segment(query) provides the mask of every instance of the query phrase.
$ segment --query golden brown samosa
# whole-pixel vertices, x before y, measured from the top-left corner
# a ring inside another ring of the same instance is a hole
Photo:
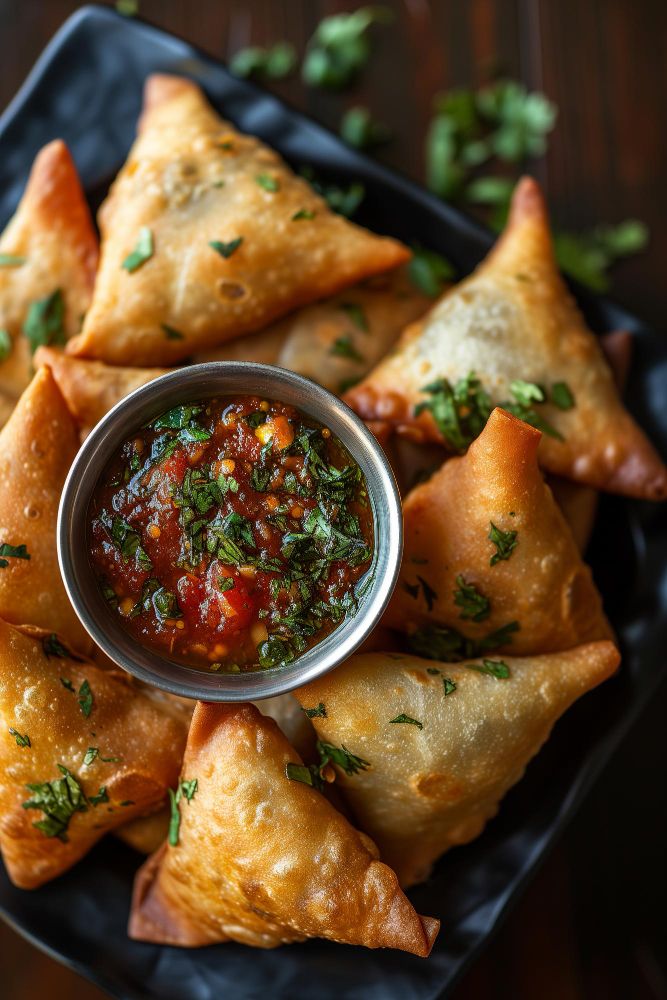
[[[188,727],[164,712],[120,674],[102,670],[68,650],[59,637],[47,630],[15,629],[0,620],[0,719],[3,725],[0,746],[0,848],[11,880],[20,888],[35,888],[65,871],[81,858],[104,833],[160,804],[178,776]]]
[[[49,366],[68,407],[85,436],[114,405],[131,392],[163,374],[167,374],[168,369],[152,368],[137,368],[107,365],[102,362],[77,359],[53,348],[41,347],[35,354],[35,367]]]
[[[305,307],[253,336],[234,340],[195,357],[195,361],[249,360],[278,365],[313,379],[332,392],[339,393],[361,379],[391,348],[405,325],[421,316],[433,301],[418,290],[411,281],[407,267],[400,267],[348,289],[331,299]]]
[[[182,775],[188,792],[180,803],[180,829],[176,845],[170,843],[146,862],[136,879],[129,932],[134,939],[191,947],[233,940],[265,949],[315,936],[370,947],[395,947],[424,957],[429,953],[439,927],[438,920],[420,917],[400,890],[394,873],[378,860],[375,847],[367,836],[354,829],[313,787],[287,777],[287,764],[301,765],[300,759],[274,721],[265,717],[252,705],[199,704],[195,712],[186,750]]]
[[[663,498],[667,492],[667,468],[620,401],[611,372],[595,336],[590,332],[559,274],[554,256],[544,198],[535,180],[524,177],[515,190],[507,228],[489,255],[473,274],[444,295],[422,321],[407,328],[393,353],[382,361],[361,384],[348,391],[347,401],[366,420],[380,422],[416,439],[438,441],[460,451],[477,435],[493,404],[520,405],[551,428],[540,444],[540,462],[547,471],[608,491],[652,499]],[[458,402],[452,400],[451,392],[458,393]]]
[[[462,663],[442,663],[406,655],[375,653],[354,656],[343,665],[296,692],[303,705],[323,704],[325,712],[312,719],[320,740],[360,757],[366,766],[350,774],[337,766],[336,784],[340,785],[358,822],[379,846],[382,859],[396,871],[403,888],[426,879],[435,860],[449,848],[473,840],[497,811],[501,798],[522,776],[527,765],[548,737],[554,723],[575,700],[613,674],[620,656],[611,642],[601,641],[567,651],[528,658],[495,657]]]
[[[464,456],[448,460],[431,479],[415,488],[404,500],[404,555],[399,579],[384,623],[412,635],[412,647],[421,652],[423,643],[431,641],[428,632],[419,637],[424,626],[440,626],[477,643],[498,647],[511,644],[511,652],[520,655],[557,651],[611,635],[591,573],[581,558],[569,528],[542,477],[537,460],[541,432],[497,407],[480,435]],[[503,641],[487,639],[504,628]],[[457,650],[465,655],[465,643]]]
[[[42,368],[23,394],[9,421],[0,433],[0,617],[14,624],[34,624],[57,631],[76,649],[86,652],[90,647],[89,637],[72,608],[63,585],[57,559],[56,530],[58,507],[64,482],[79,445],[77,428],[49,369]]]
[[[0,348],[0,394],[10,401],[16,401],[32,376],[31,353],[39,344],[62,343],[80,330],[83,317],[90,303],[98,257],[98,242],[76,169],[66,145],[60,140],[55,140],[43,148],[36,157],[21,201],[15,214],[0,237],[0,330],[4,331]]]
[[[93,300],[81,335],[67,346],[72,353],[117,364],[166,365],[245,333],[255,331],[300,305],[326,297],[363,278],[389,269],[408,259],[408,250],[394,240],[374,235],[333,213],[307,182],[294,174],[277,154],[255,138],[240,133],[211,108],[198,86],[187,79],[157,75],[148,79],[138,137],[99,214],[103,250]]]

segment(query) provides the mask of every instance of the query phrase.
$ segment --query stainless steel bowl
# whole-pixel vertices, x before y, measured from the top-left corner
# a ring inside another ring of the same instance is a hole
[[[277,367],[246,362],[221,362],[190,366],[165,375],[140,388],[119,402],[90,433],[73,464],[62,494],[58,522],[58,556],[65,587],[77,615],[94,641],[114,662],[138,678],[177,695],[209,701],[244,701],[276,696],[315,679],[350,656],[377,623],[394,589],[402,552],[402,510],[394,478],[381,446],[354,413],[339,399],[311,380]],[[305,414],[330,428],[358,463],[365,478],[372,509],[375,540],[369,584],[360,598],[357,614],[348,618],[320,643],[284,667],[237,674],[208,673],[184,665],[141,646],[125,630],[102,596],[89,556],[88,511],[91,496],[106,465],[117,448],[138,429],[174,406],[215,396],[253,394],[294,405]]]

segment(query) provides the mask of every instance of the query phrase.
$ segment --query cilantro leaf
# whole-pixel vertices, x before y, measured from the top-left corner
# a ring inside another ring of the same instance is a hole
[[[0,267],[17,267],[21,266],[27,262],[27,257],[5,253],[0,253]]]
[[[302,708],[302,710],[306,715],[309,718],[321,717],[326,718],[327,716],[326,710],[324,704],[321,701],[316,708]]]
[[[23,327],[23,333],[28,341],[32,355],[39,346],[61,345],[65,343],[66,337],[64,328],[65,306],[61,289],[56,289],[53,293],[31,303]]]
[[[277,193],[280,189],[280,183],[278,179],[269,174],[263,173],[255,176],[255,181],[261,188],[270,193]]]
[[[403,723],[411,724],[416,726],[419,730],[423,730],[423,724],[419,721],[403,713],[390,720],[390,724]]]
[[[90,715],[94,704],[93,694],[89,684],[88,680],[84,680],[81,685],[78,692],[78,702],[82,713],[87,719]]]
[[[346,111],[341,121],[340,128],[340,135],[345,142],[357,149],[370,149],[386,142],[391,138],[391,131],[383,124],[373,119],[368,108],[361,106],[353,106]]]
[[[0,568],[6,568],[9,564],[8,559],[13,558],[25,560],[30,560],[31,557],[27,550],[27,546],[24,544],[14,546],[8,543],[2,543],[0,546]]]
[[[226,242],[217,240],[209,241],[209,246],[219,254],[226,259],[230,258],[235,251],[240,247],[243,242],[243,237],[241,236]]]
[[[68,842],[67,830],[72,816],[77,812],[87,812],[86,796],[76,777],[63,765],[57,764],[63,777],[43,783],[26,784],[26,787],[34,796],[21,804],[24,809],[38,809],[44,812],[46,818],[32,824],[47,837],[56,837],[64,843]]]
[[[490,566],[495,566],[500,560],[508,560],[518,543],[517,539],[518,533],[516,530],[504,531],[498,528],[493,522],[489,522],[490,526],[490,530],[488,536],[489,540],[496,546],[496,552],[490,557]]]
[[[294,47],[289,42],[278,42],[267,48],[256,46],[252,46],[241,49],[230,60],[229,69],[236,76],[243,78],[254,78],[264,80],[278,80],[286,78],[295,70],[297,58]]]
[[[356,348],[352,342],[351,335],[337,337],[330,348],[329,353],[334,356],[338,356],[352,360],[361,363],[365,361],[364,357]]]
[[[480,673],[490,675],[497,679],[506,679],[510,677],[510,670],[507,664],[503,661],[496,661],[488,659],[484,659],[482,665],[470,664],[465,664],[469,669],[474,670]]]
[[[575,406],[575,399],[567,383],[563,382],[553,383],[551,390],[551,400],[560,410],[569,410]]]
[[[6,360],[11,354],[13,347],[13,342],[8,330],[4,328],[0,328],[0,363]]]
[[[21,748],[31,748],[31,742],[30,738],[28,734],[21,735],[17,729],[13,727],[9,727],[9,732],[15,739],[17,746]]]
[[[134,272],[153,256],[154,250],[154,243],[152,231],[145,226],[140,229],[134,250],[123,260],[121,267],[130,273]]]
[[[426,295],[436,299],[444,289],[446,283],[454,278],[455,274],[453,266],[442,255],[415,245],[412,248],[413,255],[408,266],[409,277],[415,287]]]
[[[457,588],[454,592],[454,603],[462,609],[459,616],[463,619],[469,619],[475,622],[481,622],[490,615],[490,602],[474,585],[466,582],[461,574],[456,577]]]
[[[340,89],[349,84],[365,65],[370,55],[371,48],[367,30],[374,24],[391,22],[393,15],[388,8],[380,6],[367,6],[350,13],[340,13],[323,19],[317,27],[308,44],[302,67],[302,79],[307,86]]]

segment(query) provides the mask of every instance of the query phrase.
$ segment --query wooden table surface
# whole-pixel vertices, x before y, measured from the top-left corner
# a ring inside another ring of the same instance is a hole
[[[649,251],[620,265],[614,275],[614,297],[661,330],[665,328],[665,264],[667,252],[667,2],[657,0],[383,0],[395,13],[394,25],[374,32],[374,55],[356,87],[341,95],[305,90],[297,76],[274,86],[275,92],[335,129],[346,106],[365,104],[396,133],[394,141],[379,153],[382,160],[423,181],[424,139],[434,94],[453,86],[478,86],[498,71],[548,95],[559,107],[559,118],[547,157],[533,169],[546,188],[555,219],[562,226],[578,230],[635,216],[651,226]],[[665,684],[638,727],[623,744],[580,813],[481,958],[452,995],[457,1000],[497,998],[521,1000],[667,1000],[667,964],[665,922],[667,815],[667,689]],[[140,16],[180,35],[224,60],[245,45],[289,39],[301,53],[320,17],[358,5],[345,0],[140,0]],[[56,29],[79,4],[69,0],[0,0],[0,110],[5,106]],[[48,994],[50,1000],[92,1000],[104,995],[0,926],[0,992],[5,1000],[27,1000]]]

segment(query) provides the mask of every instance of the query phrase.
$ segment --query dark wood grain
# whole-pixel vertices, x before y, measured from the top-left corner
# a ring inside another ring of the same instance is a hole
[[[424,173],[424,139],[435,93],[456,86],[477,86],[499,72],[542,90],[559,106],[559,120],[547,156],[532,169],[545,185],[558,224],[576,229],[637,216],[652,227],[649,251],[617,267],[614,295],[658,328],[664,328],[665,264],[667,257],[667,4],[662,0],[418,0],[384,0],[395,13],[394,25],[374,31],[374,58],[353,88],[340,95],[304,89],[298,76],[274,86],[279,95],[336,130],[346,107],[362,102],[393,130],[395,139],[378,154],[386,162],[422,181]],[[667,887],[664,845],[667,839],[667,737],[664,723],[667,695],[664,687],[640,726],[622,746],[580,814],[485,953],[455,992],[455,1000],[666,1000],[665,966],[664,898]],[[301,53],[321,16],[357,6],[348,0],[141,0],[141,15],[225,60],[242,46],[289,39]],[[5,106],[56,29],[78,5],[70,0],[0,0],[0,108]],[[0,928],[1,994],[4,1000],[27,1000],[47,994],[52,999],[94,1000],[103,994],[39,954],[7,928]]]

